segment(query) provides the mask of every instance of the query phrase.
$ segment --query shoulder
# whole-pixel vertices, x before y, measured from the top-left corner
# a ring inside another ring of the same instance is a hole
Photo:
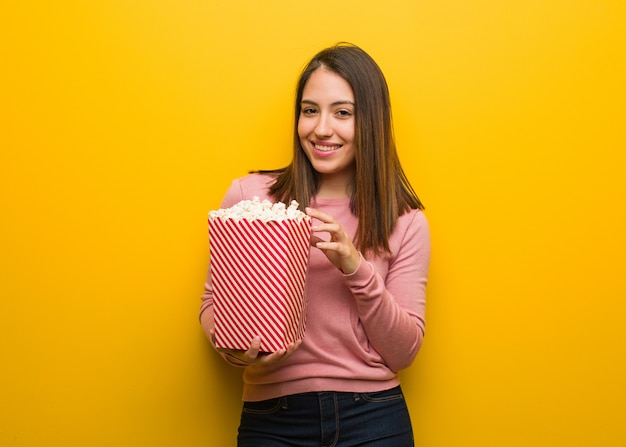
[[[423,211],[418,209],[412,209],[407,212],[398,218],[396,225],[396,229],[403,228],[407,228],[428,230],[428,222],[426,217]]]
[[[267,198],[270,186],[276,181],[276,176],[269,174],[254,173],[234,180],[233,183],[236,183],[244,195],[243,199],[252,199],[254,196],[246,197],[251,194],[259,196],[259,198]]]
[[[422,210],[416,209],[412,209],[407,212],[398,218],[396,225],[390,237],[390,248],[394,251],[399,250],[407,244],[412,245],[430,245],[430,230],[427,218]]]
[[[231,206],[242,200],[250,200],[256,197],[262,200],[266,199],[271,200],[269,193],[269,188],[275,181],[275,176],[267,174],[256,174],[250,174],[233,180],[222,202],[222,208],[226,208]]]

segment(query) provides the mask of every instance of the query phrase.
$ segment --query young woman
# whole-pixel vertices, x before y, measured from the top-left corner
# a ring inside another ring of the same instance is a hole
[[[244,401],[238,437],[239,447],[288,446],[378,446],[401,447],[414,445],[411,424],[397,373],[411,364],[421,346],[424,334],[425,294],[430,254],[429,230],[422,205],[401,168],[394,142],[388,88],[383,74],[373,59],[360,48],[346,43],[318,52],[302,72],[297,86],[293,160],[285,169],[254,173],[233,182],[222,203],[224,208],[255,196],[273,201],[298,201],[313,220],[312,247],[307,275],[306,333],[304,339],[272,354],[259,354],[259,337],[254,337],[247,351],[222,351],[221,355],[231,364],[244,367]],[[201,305],[201,323],[208,338],[213,338],[213,303],[210,275]]]

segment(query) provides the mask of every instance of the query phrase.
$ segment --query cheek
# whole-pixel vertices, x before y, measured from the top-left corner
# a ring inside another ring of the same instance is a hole
[[[297,127],[298,136],[302,139],[303,138],[307,137],[310,132],[309,126],[307,125],[306,120],[299,120]]]
[[[346,126],[342,127],[341,131],[341,135],[344,140],[347,141],[351,142],[354,140],[355,134],[354,123],[349,123],[351,124],[346,124]]]

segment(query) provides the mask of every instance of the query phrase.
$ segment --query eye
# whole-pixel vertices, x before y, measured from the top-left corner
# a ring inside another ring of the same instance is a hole
[[[345,109],[341,109],[336,112],[336,113],[338,117],[343,118],[348,118],[352,116],[353,116],[353,112],[351,110]]]
[[[311,107],[305,107],[301,109],[301,114],[307,116],[313,115],[318,112],[317,111],[315,108]]]

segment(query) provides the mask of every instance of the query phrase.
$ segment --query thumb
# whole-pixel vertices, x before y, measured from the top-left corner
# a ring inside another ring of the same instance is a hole
[[[252,339],[250,346],[250,349],[245,353],[246,357],[247,357],[252,360],[256,359],[259,353],[260,347],[260,340],[261,342],[260,336],[257,336]]]

